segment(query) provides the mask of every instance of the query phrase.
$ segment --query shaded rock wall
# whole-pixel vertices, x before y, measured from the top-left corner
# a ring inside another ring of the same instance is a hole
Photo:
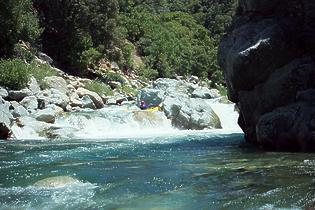
[[[247,141],[252,142],[269,149],[290,150],[315,150],[315,40],[315,0],[266,0],[262,1],[254,0],[239,0],[239,5],[233,22],[226,35],[222,40],[219,51],[219,63],[224,70],[230,99],[237,104],[240,110],[239,123],[245,133]]]

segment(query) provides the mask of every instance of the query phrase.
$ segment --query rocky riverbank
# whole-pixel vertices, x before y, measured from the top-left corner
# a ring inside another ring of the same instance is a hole
[[[261,1],[249,0],[240,0],[238,9],[232,25],[221,43],[219,57],[221,67],[224,68],[230,100],[238,104],[240,111],[239,124],[245,132],[247,141],[257,144],[268,149],[299,151],[315,151],[315,125],[314,121],[315,111],[314,105],[315,99],[314,89],[315,69],[314,59],[315,51],[315,40],[314,36],[315,30],[315,2],[311,0],[294,0],[290,1],[272,0]]]
[[[127,84],[139,84],[130,87],[140,90],[133,94],[124,92],[114,88],[111,95],[106,95],[88,90],[86,86],[94,80],[72,76],[66,74],[60,70],[56,69],[57,75],[45,77],[40,83],[44,82],[45,87],[40,86],[38,81],[32,76],[26,88],[19,90],[10,90],[4,87],[0,87],[0,139],[17,138],[23,138],[23,127],[29,127],[41,137],[46,138],[51,138],[60,137],[60,133],[70,137],[70,133],[80,129],[79,127],[67,128],[62,128],[55,123],[59,119],[77,112],[85,113],[94,110],[100,110],[112,107],[125,107],[125,111],[130,108],[134,120],[139,122],[144,120],[163,121],[164,117],[170,119],[171,123],[175,128],[182,129],[192,129],[199,130],[206,129],[221,128],[220,120],[209,104],[209,100],[221,97],[219,91],[201,86],[198,78],[192,76],[189,80],[175,79],[159,79],[145,86],[143,82],[135,79],[128,79]],[[144,100],[149,107],[160,106],[160,112],[165,116],[159,115],[155,115],[148,111],[141,111],[138,106],[140,100]],[[47,62],[43,60],[40,62]]]

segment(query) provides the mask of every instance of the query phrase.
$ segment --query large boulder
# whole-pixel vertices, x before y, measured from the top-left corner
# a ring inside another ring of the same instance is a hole
[[[56,89],[50,88],[52,89],[47,89],[38,94],[38,99],[42,105],[40,106],[44,109],[47,105],[52,104],[56,105],[66,110],[66,108],[70,101],[69,97],[64,93]]]
[[[90,98],[94,103],[96,107],[96,108],[100,109],[98,108],[103,108],[104,106],[104,104],[102,98],[96,93],[92,91],[82,88],[78,88],[76,92],[80,97],[87,96],[91,97]]]
[[[215,114],[207,100],[218,96],[216,91],[203,87],[180,80],[161,78],[152,83],[152,85],[139,91],[138,94],[138,101],[143,100],[149,106],[161,106],[162,110],[171,121],[173,126],[182,129],[188,129],[199,130],[206,129],[221,128],[221,124],[217,115]]]
[[[45,80],[44,80],[48,87],[49,88],[55,89],[59,91],[64,94],[67,94],[71,91],[68,89],[68,85],[66,81],[66,80],[61,77],[55,76],[49,76],[51,77],[46,77]]]
[[[157,89],[149,88],[143,88],[145,89],[141,89],[138,94],[138,100],[139,102],[143,100],[149,106],[157,106],[163,102],[165,92]]]
[[[315,34],[315,2],[311,0],[294,0],[290,1],[270,0],[265,1],[247,0],[239,0],[239,5],[233,22],[227,33],[222,40],[219,49],[219,65],[224,69],[228,90],[229,99],[237,104],[240,111],[239,123],[245,134],[246,140],[269,149],[287,150],[293,148],[300,150],[305,150],[305,146],[300,145],[307,145],[311,148],[315,148],[309,145],[309,133],[313,129],[308,120],[296,114],[293,110],[307,110],[312,113],[308,105],[315,102],[311,91],[315,86],[315,37],[311,34]],[[300,128],[298,141],[291,139],[297,136],[292,134],[298,130],[295,128]],[[284,129],[291,137],[284,137]],[[300,103],[307,97],[308,103]],[[308,91],[300,95],[301,91]]]
[[[162,108],[169,119],[171,119],[173,125],[178,128],[185,129],[189,129],[198,130],[207,129],[222,128],[221,125],[220,120],[216,114],[215,114],[210,105],[201,99],[189,98],[177,98],[167,97],[163,103],[163,107]]]
[[[35,118],[36,120],[41,121],[48,123],[53,123],[55,122],[56,114],[55,110],[52,108],[47,108],[43,110],[39,110],[35,115]]]

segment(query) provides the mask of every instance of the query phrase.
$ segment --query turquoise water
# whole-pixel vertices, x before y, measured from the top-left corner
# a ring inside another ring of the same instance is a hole
[[[0,209],[185,209],[300,209],[310,205],[315,202],[315,156],[311,154],[301,154],[264,152],[250,148],[243,148],[239,146],[242,139],[242,134],[216,134],[208,132],[184,133],[182,135],[125,139],[88,140],[30,141],[0,141]],[[66,176],[80,181],[69,183],[62,186],[51,187],[34,185],[38,181],[49,177]]]

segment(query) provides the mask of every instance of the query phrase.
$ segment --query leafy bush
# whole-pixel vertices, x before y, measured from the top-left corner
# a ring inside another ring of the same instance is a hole
[[[137,70],[137,74],[141,77],[139,78],[145,81],[148,81],[153,79],[157,77],[158,75],[158,71],[154,69],[151,69],[150,67],[143,65],[138,69]]]
[[[119,83],[124,84],[126,82],[124,78],[118,73],[112,72],[107,72],[105,76],[105,78],[108,83],[108,81],[112,81],[121,82]]]
[[[18,59],[14,59],[10,60],[0,60],[0,85],[3,86],[7,87],[11,89],[16,90],[21,89],[26,87],[30,77],[32,71],[32,67],[28,64],[24,63],[22,60]]]
[[[85,87],[86,89],[94,92],[100,95],[103,95],[108,96],[113,95],[113,92],[111,88],[102,82],[98,80],[93,80],[85,83]]]
[[[83,69],[89,68],[93,68],[97,66],[97,62],[101,59],[102,55],[99,51],[94,48],[90,48],[87,50],[83,51],[80,57],[80,62]]]
[[[31,65],[32,70],[31,75],[35,77],[35,78],[38,82],[41,88],[44,89],[48,86],[44,79],[46,77],[53,76],[57,76],[57,72],[50,66],[47,64],[38,64],[34,62],[32,62]]]
[[[118,89],[121,93],[125,94],[129,94],[135,96],[137,92],[138,91],[134,88],[126,85],[123,85],[118,88]]]
[[[30,62],[35,59],[35,50],[28,46],[27,45],[27,44],[23,42],[20,42],[14,45],[14,47],[13,52],[14,50],[14,57],[22,60],[28,62]]]

